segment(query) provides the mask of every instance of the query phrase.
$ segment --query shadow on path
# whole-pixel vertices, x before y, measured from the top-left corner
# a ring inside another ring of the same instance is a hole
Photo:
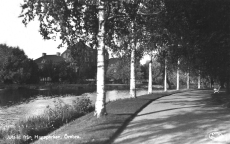
[[[131,121],[123,132],[117,138],[114,143],[119,144],[139,144],[143,143],[160,144],[182,144],[205,143],[209,144],[217,142],[230,143],[230,110],[219,106],[211,102],[211,91],[193,91],[173,95],[169,97],[165,97],[151,103],[145,108]],[[213,132],[215,131],[221,132],[223,135],[222,139],[216,141],[209,138],[209,133]]]
[[[187,108],[198,107],[202,107],[200,106],[191,106],[189,107],[184,107],[174,108],[168,109],[157,111],[147,113],[138,115],[136,117],[147,115],[156,113],[163,112],[167,111],[180,109]]]

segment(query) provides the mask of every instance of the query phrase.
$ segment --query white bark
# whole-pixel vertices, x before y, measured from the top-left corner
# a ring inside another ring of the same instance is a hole
[[[136,47],[134,38],[133,36],[131,43],[131,56],[130,71],[130,96],[134,98],[136,98],[136,94],[135,83],[136,78],[135,80],[135,53]],[[135,31],[134,29],[136,27],[134,26],[134,22],[131,23],[131,30],[133,35]]]
[[[167,62],[165,58],[165,70],[164,74],[165,72],[164,79],[164,91],[167,91]]]
[[[187,76],[187,89],[189,89],[190,80],[189,73],[188,71]]]
[[[202,88],[201,87],[201,80],[200,76],[200,72],[199,70],[198,81],[198,89]]]
[[[136,98],[135,83],[135,48],[134,44],[132,44],[131,55],[131,67],[130,65],[131,69],[130,74],[131,72],[130,77],[130,96]]]
[[[99,23],[98,40],[98,44],[97,53],[98,51],[97,60],[97,96],[95,106],[95,111],[94,116],[95,114],[98,118],[106,114],[105,101],[106,96],[105,95],[105,79],[104,62],[104,50],[105,46],[104,41],[105,30],[104,28],[105,12],[104,7],[105,9],[105,3],[104,1],[100,1],[100,5],[98,6],[99,12],[98,11]]]
[[[151,59],[149,63],[149,75],[148,88],[148,94],[151,94],[152,92],[152,56]]]
[[[177,68],[177,86],[176,90],[179,90],[179,68]]]
[[[178,59],[178,63],[177,74],[177,88],[175,89],[179,90],[179,63],[180,63]]]

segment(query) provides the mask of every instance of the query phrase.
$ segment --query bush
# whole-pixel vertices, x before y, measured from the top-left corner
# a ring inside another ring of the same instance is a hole
[[[43,115],[28,118],[27,120],[22,120],[15,124],[15,127],[0,131],[0,139],[2,139],[8,143],[14,143],[18,144],[25,143],[29,143],[36,140],[37,139],[41,136],[44,136],[65,124],[90,112],[94,110],[94,108],[90,99],[88,98],[80,98],[82,99],[77,98],[77,99],[73,101],[72,105],[65,104],[60,98],[54,100],[54,107],[53,109],[48,106],[47,107]],[[12,139],[8,138],[12,137]]]

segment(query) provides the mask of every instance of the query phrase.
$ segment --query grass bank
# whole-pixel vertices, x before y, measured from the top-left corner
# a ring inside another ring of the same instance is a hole
[[[47,135],[48,136],[39,137],[39,140],[35,141],[34,144],[65,144],[63,143],[70,144],[74,143],[81,144],[107,144],[111,143],[114,139],[127,125],[137,114],[139,112],[146,106],[153,101],[161,97],[170,95],[176,93],[183,92],[186,90],[181,90],[179,91],[173,91],[160,93],[156,93],[148,95],[144,95],[134,99],[134,98],[118,100],[108,103],[106,107],[107,109],[108,115],[105,116],[98,119],[94,116],[92,112],[88,114],[69,123]]]
[[[55,99],[54,102],[54,108],[47,106],[46,110],[45,110],[44,114],[38,116],[30,117],[27,119],[18,121],[14,126],[6,129],[1,129],[0,132],[0,143],[15,144],[25,144],[30,143],[38,139],[39,137],[44,136],[53,131],[57,129],[65,124],[86,114],[94,110],[94,106],[93,108],[90,98],[80,98],[82,99],[77,98],[77,99],[73,101],[72,105],[66,104],[60,99]]]

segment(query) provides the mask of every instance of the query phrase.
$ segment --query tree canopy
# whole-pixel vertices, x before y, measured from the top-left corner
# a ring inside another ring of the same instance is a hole
[[[175,1],[165,0],[165,10],[163,18],[164,24],[170,34],[176,36],[176,44],[175,42],[170,45],[171,49],[175,50],[171,51],[173,55],[178,55],[174,58],[179,58],[183,61],[181,63],[190,67],[190,69],[196,70],[200,70],[203,75],[208,75],[212,77],[221,79],[221,77],[227,79],[229,71],[229,48],[230,16],[229,18],[230,10],[230,2],[228,1],[206,0],[202,1],[196,0],[179,0]]]
[[[119,81],[124,83],[128,83],[128,81],[130,77],[130,63],[129,59],[126,58],[128,57],[121,57],[123,58],[119,58],[117,62],[114,64],[109,66],[107,71],[106,72],[106,77],[109,79],[115,79],[113,80]],[[141,67],[139,63],[136,63],[135,66],[136,79],[139,80],[143,79],[144,74],[143,73],[141,70]]]
[[[45,39],[55,39],[58,35],[62,41],[62,45],[66,44],[69,46],[74,45],[75,41],[83,40],[93,47],[97,47],[98,51],[98,77],[103,76],[101,80],[98,80],[98,93],[101,97],[97,100],[100,111],[104,108],[104,67],[104,46],[106,45],[115,51],[127,51],[131,50],[131,76],[132,86],[135,79],[134,69],[135,59],[135,50],[140,47],[142,51],[150,51],[157,48],[159,57],[163,58],[167,58],[168,63],[177,66],[178,59],[183,63],[181,65],[185,71],[201,71],[202,75],[207,75],[221,79],[225,79],[229,82],[229,61],[229,47],[230,1],[204,0],[203,1],[197,0],[152,0],[113,0],[109,1],[99,0],[55,0],[51,1],[41,0],[25,0],[22,6],[22,10],[23,23],[26,24],[37,17],[40,22],[40,32]],[[131,86],[130,90],[136,87]]]
[[[1,68],[0,72],[0,76],[3,81],[7,83],[8,82],[13,83],[11,82],[20,83],[29,83],[38,82],[38,78],[36,75],[38,68],[36,64],[35,64],[33,60],[29,59],[28,58],[25,54],[23,50],[22,50],[18,47],[12,47],[2,44],[4,45],[0,45],[1,49],[0,48],[1,52],[2,55],[0,57],[1,61],[0,68]]]

